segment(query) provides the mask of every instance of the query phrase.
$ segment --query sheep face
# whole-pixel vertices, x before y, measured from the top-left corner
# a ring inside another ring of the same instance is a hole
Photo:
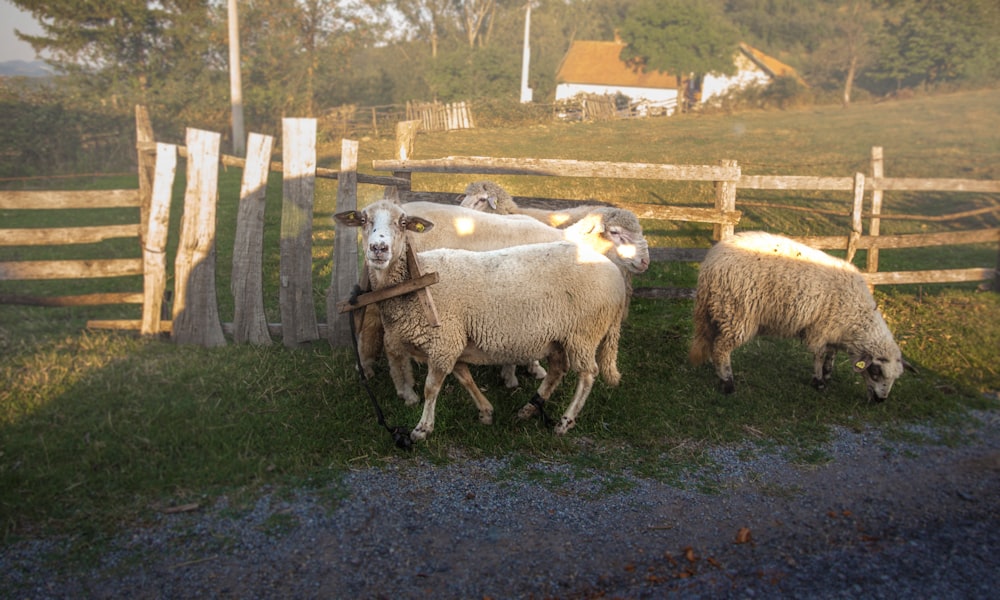
[[[591,246],[600,253],[604,254],[617,265],[631,273],[636,274],[645,272],[649,266],[649,257],[648,244],[642,233],[641,225],[632,213],[614,208],[598,208],[566,229],[568,238],[578,243],[584,243]]]
[[[460,204],[463,207],[483,212],[490,212],[504,214],[511,214],[517,208],[508,192],[496,183],[489,181],[476,181],[468,185],[465,191]]]
[[[406,232],[410,231],[422,233],[433,228],[433,222],[414,216],[408,216],[398,204],[386,201],[379,201],[360,211],[348,211],[334,215],[335,219],[342,225],[362,228],[362,243],[366,262],[370,268],[381,271],[389,267],[393,260],[402,256],[406,245]]]
[[[868,399],[872,402],[882,402],[886,400],[896,379],[901,376],[906,365],[901,354],[893,357],[875,357],[865,356],[854,360],[853,365],[854,371],[861,374],[866,383]]]

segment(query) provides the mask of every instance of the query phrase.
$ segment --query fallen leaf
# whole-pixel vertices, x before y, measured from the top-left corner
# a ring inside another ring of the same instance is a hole
[[[745,527],[741,527],[738,531],[736,535],[735,544],[745,544],[751,542],[751,533],[750,529]]]
[[[694,551],[692,547],[689,546],[684,549],[684,554],[687,561],[693,563],[697,562],[699,560]]]

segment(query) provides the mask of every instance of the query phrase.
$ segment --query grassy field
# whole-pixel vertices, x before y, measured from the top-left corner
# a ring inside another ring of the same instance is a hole
[[[86,330],[87,319],[138,318],[137,307],[44,308],[0,305],[0,526],[6,539],[32,531],[71,532],[90,540],[125,520],[138,519],[172,505],[210,502],[225,493],[234,506],[264,489],[301,484],[335,492],[337,479],[348,469],[423,458],[434,462],[503,455],[522,465],[538,460],[565,462],[584,469],[626,470],[671,481],[706,461],[704,449],[751,439],[766,447],[781,446],[801,461],[824,461],[820,446],[835,425],[859,429],[875,425],[902,436],[915,436],[913,423],[937,426],[941,443],[960,443],[970,408],[1000,409],[1000,295],[968,285],[880,288],[875,294],[905,354],[921,371],[901,378],[887,403],[868,405],[860,382],[840,355],[833,384],[822,394],[810,388],[811,358],[796,342],[758,339],[734,354],[738,393],[721,396],[711,367],[692,368],[685,362],[691,330],[691,301],[634,299],[624,333],[619,362],[624,379],[617,389],[598,382],[573,432],[558,439],[539,422],[514,422],[513,415],[534,393],[531,380],[512,392],[502,388],[496,368],[473,370],[497,410],[493,427],[478,425],[474,407],[460,386],[450,380],[438,404],[437,430],[410,454],[399,452],[377,424],[348,352],[331,350],[323,341],[305,349],[235,346],[208,350],[117,332]],[[884,146],[887,176],[1000,179],[1000,91],[981,91],[880,104],[765,112],[453,132],[420,135],[415,158],[475,155],[708,165],[735,158],[747,174],[847,176],[868,170],[870,147]],[[514,195],[710,205],[711,185],[520,177],[497,177]],[[227,168],[220,176],[217,288],[222,320],[233,320],[229,278],[240,171]],[[955,248],[881,253],[884,269],[997,266],[995,244]],[[314,279],[317,313],[321,316],[330,273],[336,181],[317,182]],[[846,232],[846,219],[766,208],[747,209],[741,228],[764,228],[793,234]],[[997,204],[997,199],[982,194],[887,194],[884,211],[891,214],[942,214]],[[265,294],[269,321],[279,321],[277,253],[281,182],[275,175],[270,182],[266,220]],[[708,246],[710,229],[701,225],[644,221],[647,236],[654,246]],[[133,245],[119,243],[74,248],[67,257],[51,249],[0,249],[0,261],[138,254]],[[4,283],[0,293],[65,293],[140,288],[138,280],[81,285],[76,282]],[[741,192],[738,199],[848,210],[850,198],[835,194]],[[693,286],[698,270],[690,264],[657,264],[635,282],[637,286]],[[956,222],[884,221],[883,233],[997,227],[997,214]],[[415,425],[420,408],[401,406],[384,371],[372,384],[391,424]],[[5,227],[81,224],[82,214],[0,211]],[[135,188],[134,177],[32,183],[39,188]],[[416,174],[414,189],[461,192],[468,179]],[[360,140],[360,165],[392,156],[392,140]],[[338,167],[339,141],[321,149],[320,166]],[[95,216],[102,224],[136,219],[127,210]],[[574,383],[569,377],[557,393],[555,413],[568,401]],[[380,188],[364,187],[362,203],[382,196]]]

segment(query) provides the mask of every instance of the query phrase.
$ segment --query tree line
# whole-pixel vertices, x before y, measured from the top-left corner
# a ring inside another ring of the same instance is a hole
[[[621,39],[628,44],[622,58],[635,64],[676,73],[699,73],[730,70],[737,45],[743,41],[795,67],[809,84],[811,93],[848,102],[859,94],[882,95],[906,89],[991,84],[1000,79],[1000,5],[994,0],[527,0],[532,2],[530,84],[536,103],[552,103],[556,71],[572,41]],[[274,134],[283,116],[318,116],[340,105],[381,106],[414,100],[519,102],[525,0],[238,0],[244,116],[250,130]],[[68,0],[10,0],[37,19],[44,33],[19,36],[61,74],[54,79],[59,95],[73,110],[129,114],[135,104],[145,104],[166,127],[196,126],[225,132],[230,119],[226,1],[218,0],[107,0],[97,3]]]

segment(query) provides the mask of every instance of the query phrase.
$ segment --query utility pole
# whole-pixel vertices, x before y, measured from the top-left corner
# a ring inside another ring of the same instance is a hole
[[[529,40],[530,34],[531,6],[531,0],[526,3],[526,16],[524,34],[522,68],[521,93],[520,99],[521,103],[528,103],[532,101],[533,91],[528,85],[528,81],[530,57],[530,44]]]
[[[228,0],[228,23],[230,83],[232,122],[232,133],[233,155],[241,157],[245,155],[245,141],[241,77],[239,37],[239,26],[237,8],[237,0]]]

